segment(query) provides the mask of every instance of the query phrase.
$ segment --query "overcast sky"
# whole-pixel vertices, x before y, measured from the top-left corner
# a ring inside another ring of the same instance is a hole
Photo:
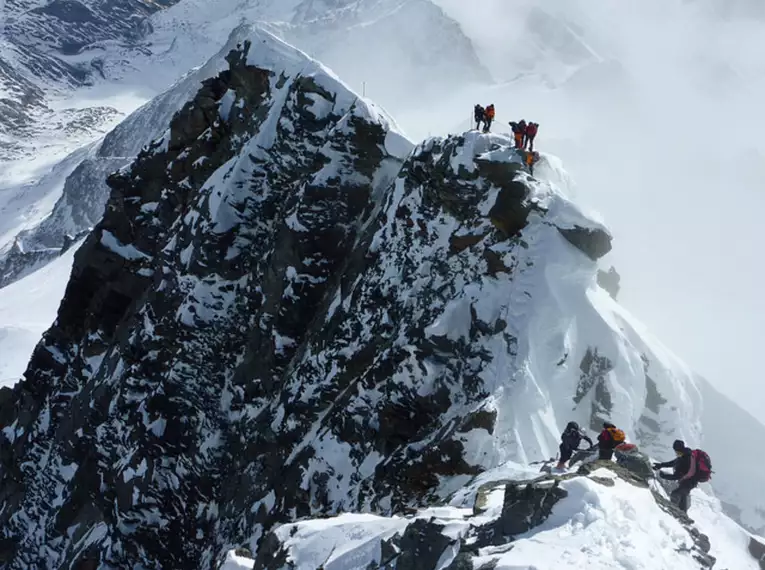
[[[578,200],[600,212],[615,234],[614,251],[609,257],[623,276],[621,301],[673,351],[761,420],[765,420],[765,391],[761,360],[765,358],[762,221],[765,210],[765,33],[765,3],[746,0],[642,0],[638,2],[569,0],[435,0],[463,24],[493,75],[504,85],[495,89],[477,88],[434,104],[431,115],[402,116],[402,122],[416,137],[458,127],[473,98],[497,104],[499,129],[509,120],[523,117],[540,121],[539,149],[559,155],[578,183]]]

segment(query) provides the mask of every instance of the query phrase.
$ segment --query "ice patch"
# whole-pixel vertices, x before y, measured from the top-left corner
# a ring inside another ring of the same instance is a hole
[[[100,243],[113,252],[128,260],[149,259],[150,257],[136,248],[135,246],[122,244],[109,230],[101,230],[102,235]]]

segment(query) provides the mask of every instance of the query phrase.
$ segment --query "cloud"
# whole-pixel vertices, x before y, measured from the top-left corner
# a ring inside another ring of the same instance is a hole
[[[753,412],[765,407],[765,389],[761,388],[760,347],[765,345],[765,328],[760,324],[765,312],[761,286],[765,276],[761,229],[765,207],[765,145],[761,130],[765,124],[765,10],[761,1],[655,0],[628,3],[573,0],[435,0],[451,16],[460,22],[495,79],[495,86],[470,86],[401,119],[405,127],[418,135],[467,127],[468,109],[475,100],[497,104],[499,129],[509,120],[524,117],[540,121],[539,147],[559,155],[578,183],[579,198],[602,213],[616,234],[615,250],[610,259],[623,275],[623,302],[682,358]]]

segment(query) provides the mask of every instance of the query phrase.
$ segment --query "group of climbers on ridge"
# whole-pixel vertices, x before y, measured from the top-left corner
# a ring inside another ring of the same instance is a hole
[[[518,149],[528,150],[533,153],[534,151],[534,141],[538,132],[539,124],[532,122],[527,122],[523,119],[517,123],[513,121],[509,122],[514,136],[515,146]]]
[[[700,483],[710,481],[712,472],[711,460],[708,454],[702,450],[688,448],[682,440],[675,440],[673,447],[677,457],[669,462],[651,464],[654,471],[658,471],[661,479],[679,482],[678,487],[670,493],[670,501],[682,511],[686,513],[690,505],[690,492]],[[583,440],[590,444],[590,450],[598,449],[598,459],[610,461],[616,451],[618,463],[625,455],[637,453],[637,446],[626,442],[624,431],[609,422],[604,422],[602,431],[598,436],[596,445],[580,428],[576,422],[570,421],[561,435],[560,458],[556,469],[563,469]],[[670,467],[674,469],[671,475],[659,470]]]
[[[490,132],[491,125],[495,117],[495,108],[493,103],[484,108],[484,107],[479,104],[474,105],[474,120],[476,124],[476,130],[481,130],[481,124],[483,124],[483,132],[486,133]]]
[[[539,124],[532,122],[526,123],[525,119],[518,122],[510,122],[513,131],[516,149],[524,151],[523,159],[524,163],[528,168],[533,177],[534,165],[540,158],[539,153],[534,151],[534,141],[538,132]],[[474,107],[473,117],[476,125],[476,129],[485,133],[489,132],[495,117],[495,108],[493,103],[484,108],[481,104],[476,104]]]

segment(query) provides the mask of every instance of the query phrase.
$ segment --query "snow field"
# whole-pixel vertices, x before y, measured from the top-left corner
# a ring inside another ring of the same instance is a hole
[[[11,386],[18,381],[25,370],[32,352],[44,333],[54,321],[71,272],[74,256],[81,242],[75,244],[59,258],[33,273],[0,290],[0,385]]]

